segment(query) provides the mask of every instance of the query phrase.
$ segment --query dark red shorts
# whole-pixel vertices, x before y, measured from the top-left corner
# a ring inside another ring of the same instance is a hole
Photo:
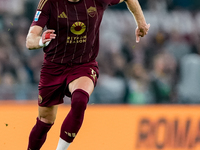
[[[85,76],[89,77],[94,82],[94,86],[96,85],[98,76],[99,76],[99,71],[97,62],[95,61],[83,64],[68,66],[61,64],[57,64],[50,62],[44,61],[42,67],[40,76],[40,80],[38,88],[39,88],[38,105],[41,106],[50,106],[59,104],[63,103],[63,99],[65,95],[69,97],[71,97],[71,93],[70,93],[68,88],[68,84],[74,80],[80,77]]]

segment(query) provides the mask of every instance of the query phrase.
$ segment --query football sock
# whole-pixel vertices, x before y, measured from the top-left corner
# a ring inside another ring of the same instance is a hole
[[[40,150],[40,149],[44,143],[46,139],[47,135],[48,130],[49,131],[53,124],[47,124],[41,121],[37,118],[36,124],[35,125],[31,131],[30,136],[29,134],[29,138],[28,149],[26,150]]]
[[[77,89],[72,93],[71,104],[71,110],[70,110],[61,127],[60,137],[67,142],[70,143],[73,141],[81,126],[83,121],[85,109],[86,109],[89,98],[89,94],[83,90],[81,89]]]
[[[55,150],[67,150],[68,146],[69,148],[70,143],[69,143],[64,140],[60,138],[58,144],[57,149]]]

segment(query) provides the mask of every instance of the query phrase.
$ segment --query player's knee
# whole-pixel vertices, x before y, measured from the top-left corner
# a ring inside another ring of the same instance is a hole
[[[56,118],[56,114],[48,113],[40,113],[38,117],[42,122],[49,124],[53,124],[54,123]]]
[[[39,113],[38,118],[43,122],[49,124],[53,124],[55,122],[57,111],[57,106],[53,106],[49,107],[39,107]]]
[[[43,122],[47,124],[53,124],[55,121],[56,117],[43,116],[39,115],[38,118]]]
[[[87,102],[84,100],[80,98],[81,99],[73,99],[71,106],[73,110],[82,111],[84,111],[85,110],[87,106]]]
[[[72,95],[72,104],[71,102],[72,111],[75,112],[76,117],[80,117],[78,116],[82,115],[80,114],[84,112],[87,106],[88,101],[89,97],[89,94],[83,90],[79,89],[78,89],[74,91]]]
[[[55,121],[56,117],[48,116],[40,116],[39,114],[39,119],[43,122],[49,124],[53,124]]]

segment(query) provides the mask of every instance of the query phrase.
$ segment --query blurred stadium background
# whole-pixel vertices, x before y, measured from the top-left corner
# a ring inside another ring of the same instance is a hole
[[[90,99],[90,103],[111,104],[122,104],[126,103],[130,104],[181,103],[200,103],[200,66],[200,59],[199,55],[200,51],[200,0],[139,0],[143,9],[147,21],[151,26],[148,36],[142,39],[140,43],[136,45],[134,32],[136,25],[131,13],[127,9],[125,3],[110,7],[105,13],[101,28],[101,41],[100,52],[98,58],[100,69],[100,77],[96,88]],[[0,100],[33,100],[37,99],[37,86],[39,79],[40,68],[43,58],[43,53],[41,49],[29,51],[25,46],[25,40],[29,27],[34,16],[38,0],[0,0]],[[68,103],[68,98],[65,102]]]
[[[101,28],[101,38],[100,52],[97,59],[100,69],[100,75],[97,86],[91,96],[84,126],[71,149],[92,150],[158,150],[200,150],[200,132],[200,113],[199,105],[181,105],[184,104],[200,104],[200,0],[139,0],[144,12],[147,22],[151,24],[150,32],[146,37],[141,39],[140,43],[136,45],[134,32],[136,27],[136,24],[131,14],[124,3],[114,6],[108,8],[104,16]],[[37,103],[39,75],[43,57],[42,49],[29,51],[25,46],[25,40],[39,0],[0,0],[0,150],[9,150],[13,149],[20,150],[25,149],[29,132],[36,120],[29,118],[35,118],[37,114]],[[50,131],[48,141],[44,146],[44,150],[48,150],[55,147],[59,136],[59,128],[63,118],[69,109],[69,105],[63,105],[59,111],[58,118],[54,128]],[[93,105],[95,104],[131,104],[129,105]],[[12,135],[21,135],[21,139],[16,140]],[[69,104],[70,100],[65,97],[65,103]],[[17,106],[18,101],[21,105]]]

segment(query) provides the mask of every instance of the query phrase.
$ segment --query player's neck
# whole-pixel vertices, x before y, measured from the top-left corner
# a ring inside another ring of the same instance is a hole
[[[67,1],[74,2],[79,2],[81,0],[69,0]]]

